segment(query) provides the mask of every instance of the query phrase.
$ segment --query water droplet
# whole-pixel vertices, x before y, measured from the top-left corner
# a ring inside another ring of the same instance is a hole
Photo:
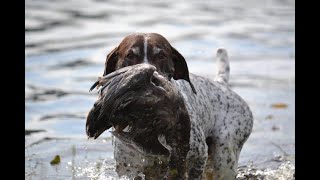
[[[130,164],[126,165],[129,167],[130,167]]]
[[[162,161],[160,159],[159,164],[162,164]]]
[[[107,142],[104,138],[103,141],[103,143],[106,143]]]
[[[142,162],[145,162],[145,159],[142,159]]]
[[[71,165],[72,165],[72,162],[70,161],[66,164]]]

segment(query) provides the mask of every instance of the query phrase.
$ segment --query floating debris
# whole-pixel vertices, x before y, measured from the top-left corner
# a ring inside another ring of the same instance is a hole
[[[56,155],[53,160],[51,160],[50,164],[52,165],[56,165],[60,163],[61,161],[61,159],[59,155]]]
[[[287,104],[283,103],[275,103],[271,105],[271,107],[281,109],[283,108],[287,108],[289,106]]]
[[[269,115],[265,117],[266,120],[270,120],[274,118],[274,116],[273,115]]]
[[[272,128],[273,131],[276,131],[280,129],[278,126],[273,125]]]

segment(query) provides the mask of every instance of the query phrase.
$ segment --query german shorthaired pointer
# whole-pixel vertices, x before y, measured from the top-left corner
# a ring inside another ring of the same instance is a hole
[[[119,176],[126,176],[132,179],[138,179],[142,177],[148,179],[221,179],[232,180],[236,179],[239,155],[243,145],[251,133],[253,122],[252,113],[244,100],[229,88],[228,83],[230,69],[226,50],[220,48],[217,52],[217,74],[214,81],[189,73],[185,58],[162,36],[155,33],[137,33],[128,36],[115,48],[107,55],[103,77],[96,82],[92,89],[99,84],[113,92],[100,98],[88,114],[86,128],[87,136],[96,138],[107,129],[114,127],[115,131],[112,132],[115,137],[113,141],[116,164],[116,171]],[[117,113],[116,111],[126,106],[130,102],[134,101],[136,105],[128,107],[125,112]],[[136,66],[137,73],[129,73],[132,66]],[[115,77],[117,80],[107,82],[105,77]],[[135,119],[133,125],[129,118]],[[141,78],[144,71],[145,78]],[[108,121],[113,118],[117,121]],[[136,84],[144,84],[144,86],[139,86]],[[118,107],[112,109],[112,105]],[[132,127],[128,131],[128,125]],[[122,73],[122,76],[116,76]]]

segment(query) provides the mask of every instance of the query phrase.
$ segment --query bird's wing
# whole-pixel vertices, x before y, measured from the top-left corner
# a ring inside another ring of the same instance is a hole
[[[123,107],[130,104],[131,100],[134,100],[135,90],[144,86],[148,84],[150,81],[154,71],[156,70],[154,66],[150,65],[144,65],[140,64],[140,65],[129,66],[125,68],[109,74],[103,78],[108,79],[107,85],[103,87],[100,98],[90,112],[87,118],[86,128],[88,137],[94,137],[95,140],[98,137],[106,130],[112,127],[113,117],[114,113],[119,107]]]

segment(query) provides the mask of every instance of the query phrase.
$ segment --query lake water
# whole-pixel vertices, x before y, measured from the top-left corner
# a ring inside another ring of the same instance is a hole
[[[87,92],[97,77],[102,75],[106,55],[127,35],[136,32],[156,32],[162,34],[186,58],[190,72],[213,78],[215,73],[215,51],[222,46],[228,50],[231,69],[230,82],[232,89],[236,92],[249,104],[254,116],[254,125],[253,130],[240,155],[238,179],[294,179],[295,165],[295,1],[275,0],[262,1],[242,0],[210,1],[206,0],[194,1],[190,0],[186,1],[108,0],[27,0],[25,8],[25,73],[26,80],[25,87],[25,179],[118,179],[114,169],[113,149],[111,142],[111,134],[107,131],[96,140],[88,140],[85,133],[86,116],[97,97],[97,91]],[[58,154],[62,159],[58,166],[49,163]]]

